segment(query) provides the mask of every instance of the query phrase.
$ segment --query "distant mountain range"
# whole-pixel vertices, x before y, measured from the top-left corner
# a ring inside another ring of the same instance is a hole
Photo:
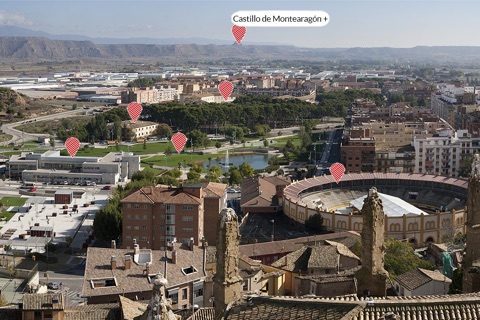
[[[369,48],[300,48],[288,45],[266,44],[258,45],[238,44],[226,41],[199,38],[179,39],[93,39],[83,36],[61,35],[53,35],[43,32],[14,27],[0,26],[0,59],[17,59],[30,61],[43,60],[54,60],[59,61],[71,59],[133,59],[138,58],[159,59],[166,57],[178,59],[198,59],[209,60],[231,58],[243,59],[280,60],[329,60],[390,61],[394,60],[403,61],[452,62],[466,61],[478,63],[480,55],[480,47],[450,46],[439,46],[435,47],[419,46],[411,48],[391,48],[387,47]]]
[[[196,37],[186,38],[94,38],[82,35],[60,34],[52,34],[40,31],[36,31],[24,28],[13,26],[4,26],[0,26],[0,37],[42,37],[54,40],[56,40],[90,41],[95,44],[152,44],[161,45],[184,44],[189,44],[206,45],[210,44],[223,45],[230,45],[235,42],[232,36],[232,40],[221,40]],[[243,44],[248,45],[279,45],[278,43],[264,42],[258,43],[245,41]]]

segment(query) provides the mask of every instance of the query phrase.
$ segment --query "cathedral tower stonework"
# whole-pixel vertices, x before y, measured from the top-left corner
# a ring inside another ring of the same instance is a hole
[[[372,187],[369,191],[368,196],[365,198],[361,213],[363,217],[363,225],[361,234],[361,238],[363,250],[362,255],[362,268],[355,275],[357,282],[358,295],[386,296],[386,280],[388,277],[388,273],[384,268],[384,229],[385,217],[383,209],[383,205],[376,188]]]
[[[215,310],[215,319],[222,319],[226,310],[235,302],[241,299],[242,285],[242,279],[239,274],[238,264],[240,235],[238,223],[238,218],[234,210],[230,208],[226,208],[221,211],[217,225],[216,275],[212,278],[214,282],[213,286]]]
[[[468,293],[480,291],[480,246],[477,244],[480,243],[480,155],[475,153],[472,165],[472,169],[468,184],[467,217],[465,225],[466,227],[466,241],[465,256],[463,260],[463,292]]]

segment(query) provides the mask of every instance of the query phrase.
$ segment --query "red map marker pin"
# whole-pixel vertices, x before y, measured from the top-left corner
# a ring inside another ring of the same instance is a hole
[[[229,81],[223,81],[219,83],[218,87],[219,91],[223,97],[225,101],[228,100],[228,99],[233,91],[233,84]]]
[[[127,109],[132,121],[133,122],[135,123],[138,119],[143,109],[142,105],[136,102],[132,102],[128,104]]]
[[[240,43],[244,37],[246,33],[246,27],[242,26],[240,26],[234,25],[232,28],[232,33],[236,40],[239,45]]]
[[[337,163],[332,164],[330,167],[330,171],[333,177],[337,184],[339,183],[343,176],[345,171],[345,168],[343,164],[337,162]]]
[[[177,132],[179,133],[175,133],[172,137],[171,140],[174,146],[178,153],[180,153],[183,149],[186,143],[187,139],[187,138],[183,133]]]
[[[76,154],[80,147],[80,142],[77,138],[73,137],[69,137],[65,142],[65,146],[71,157],[73,158]]]

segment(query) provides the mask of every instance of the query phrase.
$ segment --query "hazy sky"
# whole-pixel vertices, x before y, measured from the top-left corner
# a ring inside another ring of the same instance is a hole
[[[93,37],[103,37],[126,38],[132,37],[175,38],[199,37],[234,41],[231,31],[230,15],[239,10],[323,10],[330,14],[330,22],[327,26],[319,28],[271,28],[249,27],[243,41],[262,42],[274,42],[307,47],[410,47],[420,45],[455,45],[480,46],[479,26],[480,0],[358,0],[310,1],[258,0],[186,1],[100,0],[92,1],[84,0],[32,1],[22,0],[8,1],[0,0],[0,25],[13,25],[54,34],[78,34]]]

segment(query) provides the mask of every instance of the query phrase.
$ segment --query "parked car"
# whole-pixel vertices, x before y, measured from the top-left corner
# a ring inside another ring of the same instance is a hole
[[[112,186],[108,185],[105,186],[101,189],[106,190],[111,190],[112,188]]]
[[[49,282],[47,286],[48,288],[49,289],[54,290],[58,290],[59,288],[58,284],[55,282]]]
[[[32,186],[29,190],[29,192],[33,192],[37,191],[37,187],[35,185],[33,188]]]

